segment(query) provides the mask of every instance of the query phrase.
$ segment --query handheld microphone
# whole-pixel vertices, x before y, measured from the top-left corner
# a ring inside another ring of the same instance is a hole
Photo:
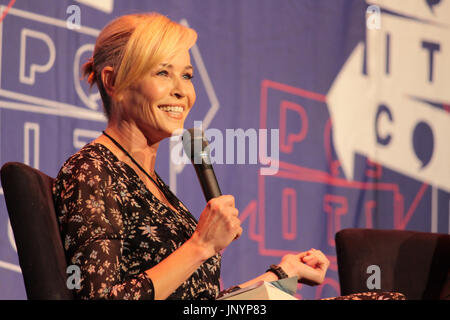
[[[185,152],[190,159],[194,167],[207,203],[211,199],[222,195],[210,159],[210,152],[207,139],[205,138],[202,130],[198,128],[190,128],[192,129],[185,130],[182,136],[183,146]]]

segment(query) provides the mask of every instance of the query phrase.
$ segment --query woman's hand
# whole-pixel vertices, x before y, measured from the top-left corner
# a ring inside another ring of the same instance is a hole
[[[235,206],[235,200],[233,196],[229,195],[224,195],[210,200],[201,214],[199,220],[197,227],[191,239],[201,246],[205,249],[205,253],[208,258],[219,252],[228,246],[233,240],[238,238],[241,234],[242,230],[238,216],[239,211]]]
[[[330,263],[324,254],[320,250],[312,249],[311,250],[297,254],[288,254],[283,257],[279,265],[288,275],[289,277],[293,276],[297,276],[300,282],[310,285],[318,285],[322,283],[325,277],[325,275]]]

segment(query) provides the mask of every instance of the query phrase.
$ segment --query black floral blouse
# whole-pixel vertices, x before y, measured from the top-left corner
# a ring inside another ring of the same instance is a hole
[[[81,288],[73,290],[77,299],[154,299],[154,289],[152,280],[144,273],[164,259],[191,237],[197,224],[196,220],[158,176],[159,183],[163,186],[163,193],[179,213],[176,213],[154,196],[130,166],[119,160],[111,151],[101,144],[91,143],[84,147],[65,162],[54,182],[53,195],[68,265],[78,265],[81,271]],[[168,299],[212,299],[218,296],[221,258],[218,253],[200,266]]]

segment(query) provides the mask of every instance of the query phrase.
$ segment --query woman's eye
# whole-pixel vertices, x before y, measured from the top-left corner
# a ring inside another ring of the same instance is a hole
[[[184,74],[183,77],[185,79],[189,80],[193,79],[194,75],[192,74],[186,73],[188,74]]]
[[[157,71],[157,75],[167,76],[168,74],[169,73],[165,70],[163,70],[158,72]]]

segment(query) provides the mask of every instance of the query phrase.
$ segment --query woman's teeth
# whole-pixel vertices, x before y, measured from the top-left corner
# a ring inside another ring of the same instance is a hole
[[[159,107],[162,111],[169,112],[178,113],[182,113],[184,110],[185,109],[181,106],[159,106]]]

